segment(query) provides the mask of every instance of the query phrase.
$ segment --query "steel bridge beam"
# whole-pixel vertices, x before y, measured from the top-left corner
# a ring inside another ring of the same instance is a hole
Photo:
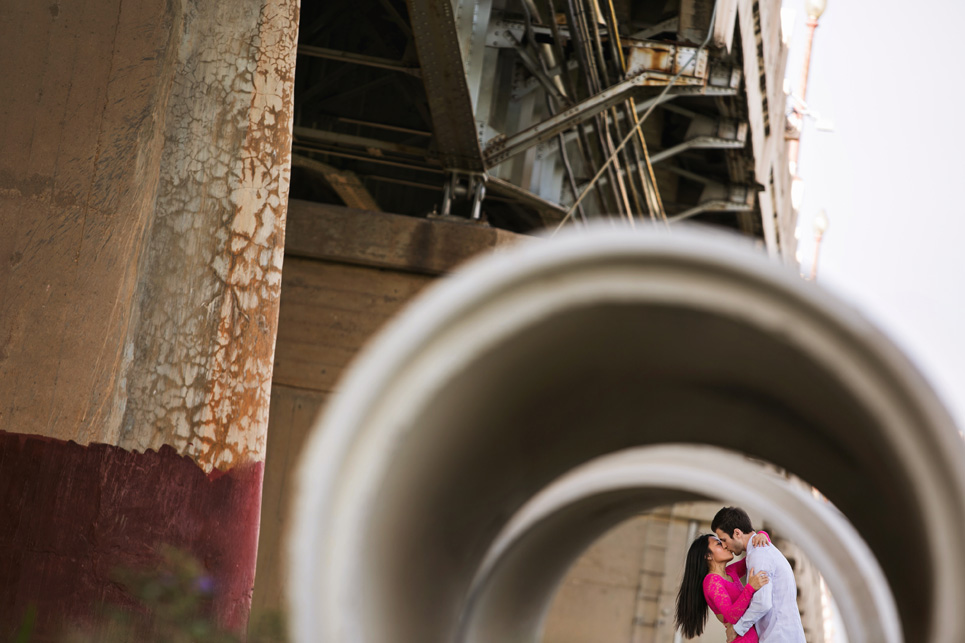
[[[484,167],[468,82],[465,73],[453,7],[450,0],[407,0],[408,7],[433,124],[436,144],[441,161],[448,170],[482,171]]]
[[[742,149],[745,145],[746,141],[741,139],[712,136],[697,136],[665,150],[651,155],[651,163],[655,164],[689,149]]]
[[[684,211],[668,217],[669,222],[681,221],[706,212],[749,212],[753,211],[756,198],[756,191],[749,186],[734,184],[724,184],[707,180],[701,198],[697,205]]]
[[[647,71],[617,84],[517,134],[507,138],[499,137],[492,140],[485,150],[485,160],[487,167],[492,167],[519,153],[591,118],[606,109],[631,97],[645,87],[665,85],[672,80],[673,74]],[[682,75],[674,84],[688,86],[703,85],[703,78]]]

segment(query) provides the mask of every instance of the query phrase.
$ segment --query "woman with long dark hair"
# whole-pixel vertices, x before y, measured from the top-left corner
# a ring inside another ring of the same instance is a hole
[[[694,638],[701,635],[706,623],[708,606],[722,622],[736,624],[748,607],[754,592],[768,582],[766,572],[755,573],[751,570],[746,587],[740,580],[747,571],[745,559],[726,565],[735,555],[725,549],[715,534],[705,534],[698,537],[691,545],[687,555],[683,579],[677,597],[675,622],[686,638]],[[733,643],[757,643],[758,636],[755,628],[751,628],[745,634],[734,639]],[[770,541],[765,533],[759,532],[754,541],[756,547]]]

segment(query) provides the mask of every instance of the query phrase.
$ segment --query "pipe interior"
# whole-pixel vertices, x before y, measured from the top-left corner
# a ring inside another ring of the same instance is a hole
[[[727,317],[680,306],[625,302],[588,304],[561,311],[521,329],[465,364],[441,385],[431,404],[422,405],[383,473],[370,509],[371,523],[364,536],[360,589],[369,613],[381,615],[362,624],[367,640],[450,641],[455,636],[472,579],[492,540],[522,504],[556,478],[591,458],[629,448],[670,442],[714,445],[773,463],[816,485],[862,534],[884,570],[900,610],[906,640],[929,640],[932,586],[918,581],[935,573],[927,556],[908,556],[929,547],[922,529],[885,529],[885,517],[898,514],[909,525],[926,524],[911,479],[899,455],[878,439],[873,412],[861,406],[837,377],[784,339],[780,332],[767,332]],[[578,537],[563,530],[559,538]]]
[[[839,589],[845,625],[852,643],[896,643],[901,640],[897,609],[880,567],[861,537],[836,510],[762,463],[713,447],[680,444],[630,449],[592,460],[559,478],[525,504],[493,542],[473,582],[458,641],[462,643],[483,643],[500,640],[540,640],[543,620],[556,589],[574,560],[600,536],[626,518],[662,505],[702,499],[720,502],[722,497],[760,515],[767,515],[779,532],[793,535],[804,549],[814,553],[813,563],[827,572],[826,581]]]

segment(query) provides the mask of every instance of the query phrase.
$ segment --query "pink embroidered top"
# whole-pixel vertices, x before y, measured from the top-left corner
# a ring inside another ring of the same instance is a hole
[[[744,585],[741,580],[747,573],[746,555],[743,559],[727,566],[725,570],[730,578],[726,579],[716,574],[709,574],[704,578],[703,585],[704,595],[711,610],[717,615],[722,616],[726,623],[735,624],[739,621],[748,607],[755,591],[751,585]],[[732,643],[758,643],[759,638],[756,627],[751,627],[745,634],[734,639]],[[770,541],[769,535],[765,532],[761,531],[764,536]]]
[[[703,585],[704,595],[711,610],[716,614],[722,616],[725,623],[736,624],[748,607],[755,590],[750,584],[744,586],[740,580],[746,573],[746,563],[744,559],[730,565],[726,569],[730,579],[726,579],[717,574],[709,574],[704,578]],[[733,643],[758,643],[757,629],[753,627],[742,636],[738,636]]]

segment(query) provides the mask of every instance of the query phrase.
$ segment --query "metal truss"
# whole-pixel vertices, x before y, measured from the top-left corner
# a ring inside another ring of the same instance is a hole
[[[697,205],[676,214],[668,216],[668,222],[674,222],[681,221],[703,213],[712,212],[749,212],[754,210],[756,198],[756,188],[744,185],[720,184],[713,182],[707,182]]]
[[[490,142],[483,153],[486,167],[492,167],[517,154],[589,119],[612,106],[630,98],[639,90],[644,87],[660,86],[669,83],[673,75],[666,73],[645,71],[616,85],[509,138],[498,138]],[[705,79],[699,77],[681,76],[675,83],[681,85],[694,85],[703,86]]]
[[[296,123],[296,146],[352,172],[391,212],[393,192],[409,191],[411,202],[423,204],[416,212],[437,211],[524,230],[535,224],[552,225],[575,205],[579,221],[596,216],[665,217],[664,198],[673,221],[710,212],[757,212],[752,184],[753,152],[749,143],[740,49],[699,49],[688,34],[709,33],[710,6],[703,0],[681,2],[679,16],[634,8],[625,0],[513,0],[401,0],[353,0],[385,13],[369,22],[391,29],[395,47],[353,47],[351,42],[303,42],[300,56],[363,70],[355,88],[342,68],[319,79],[338,78],[336,93],[314,89],[314,103],[330,114]],[[421,109],[422,123],[410,117],[395,120],[387,109],[358,112],[341,105],[385,103],[398,88],[407,114]],[[693,182],[674,179],[682,171],[700,177],[701,194],[695,199]],[[751,234],[746,216],[735,218],[735,227]],[[413,79],[423,87],[425,94],[412,94]],[[438,180],[434,190],[418,173]],[[584,201],[581,190],[592,183],[592,191]],[[316,29],[325,29],[320,16]]]
[[[652,155],[651,162],[655,164],[670,158],[685,151],[695,149],[742,149],[746,143],[748,130],[747,123],[723,118],[714,118],[690,112],[692,120],[684,141]]]
[[[460,45],[460,34],[457,29],[456,18],[451,0],[408,0],[408,6],[428,100],[434,126],[435,140],[440,158],[445,167],[453,170],[478,171],[483,169],[481,149],[477,134],[470,89],[463,62],[464,53]]]

